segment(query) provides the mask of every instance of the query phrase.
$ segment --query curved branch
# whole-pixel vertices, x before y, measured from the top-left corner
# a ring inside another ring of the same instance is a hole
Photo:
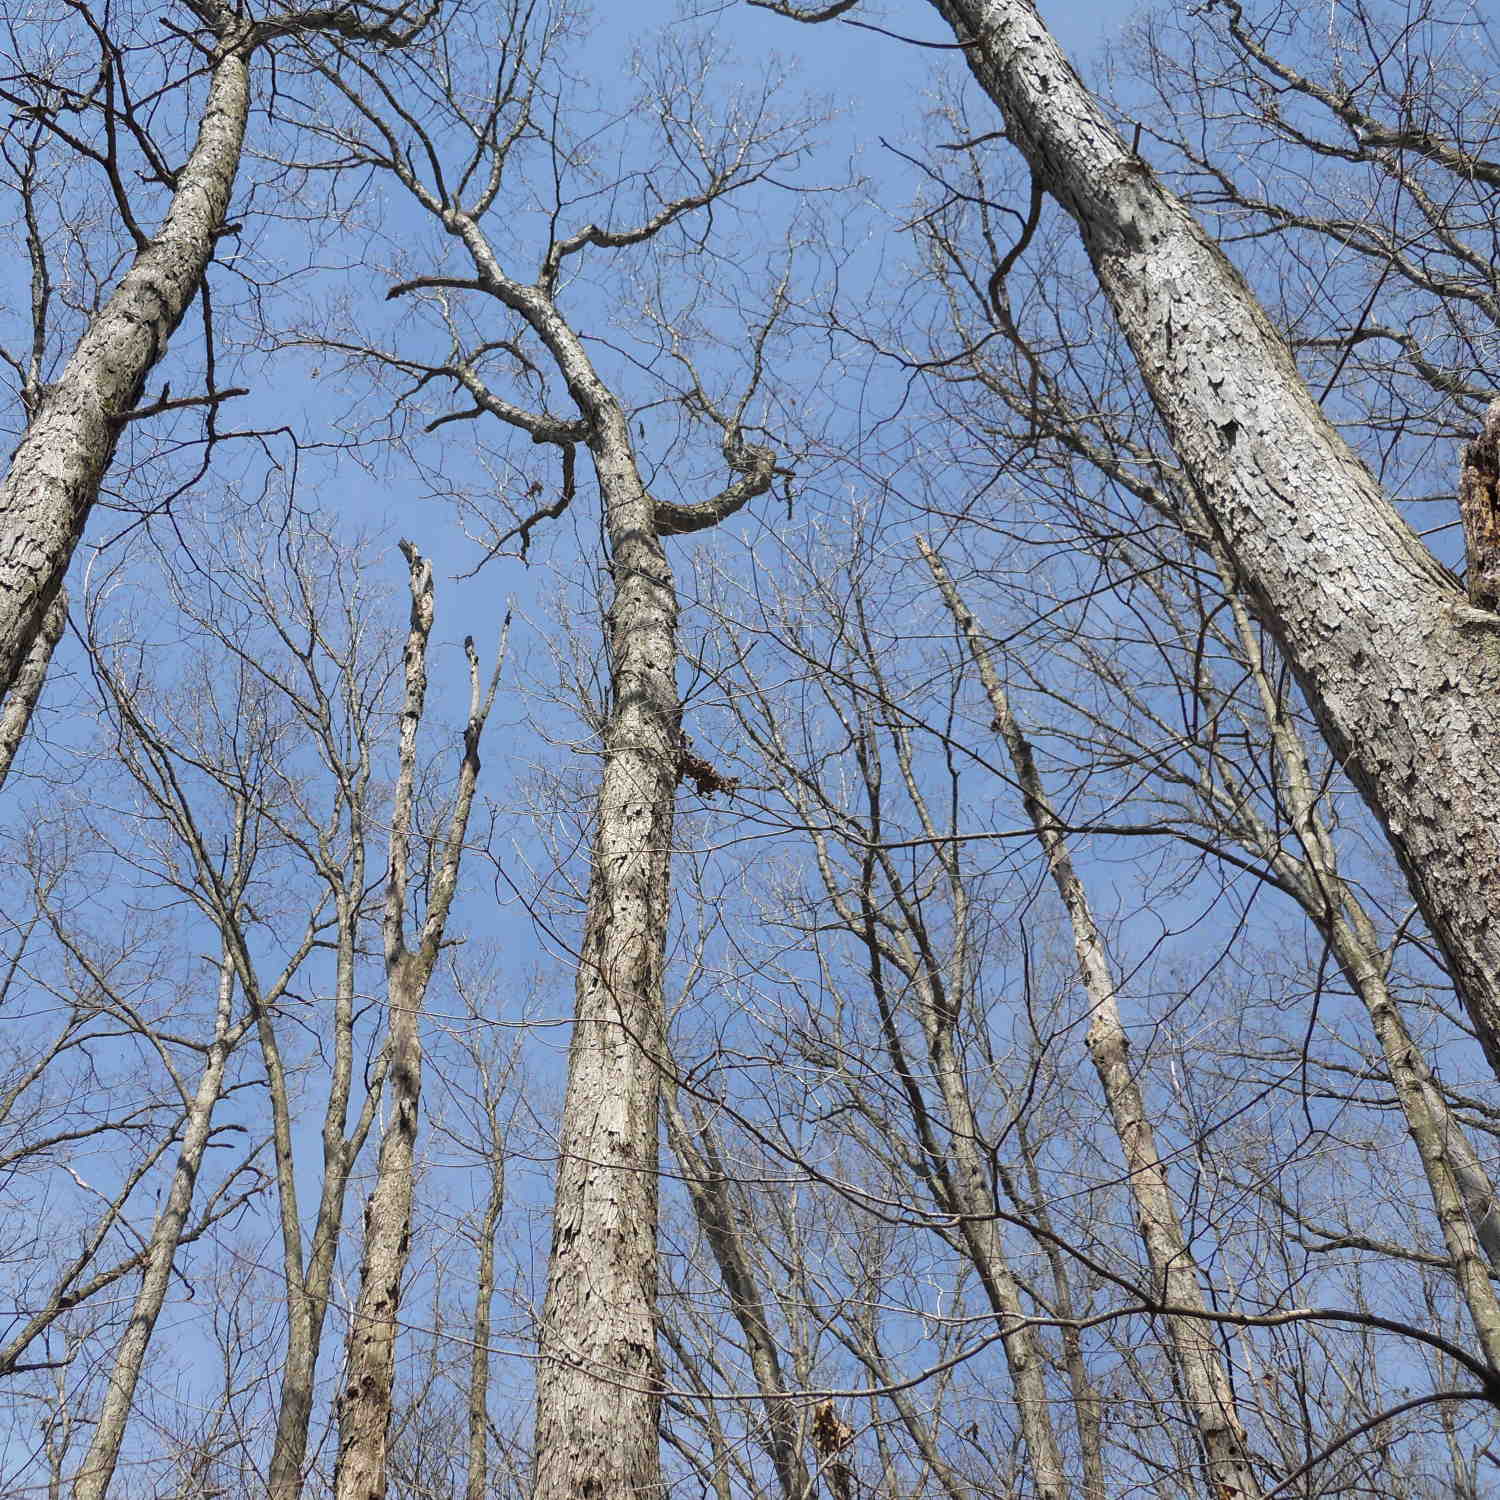
[[[730,466],[740,476],[713,497],[689,506],[654,500],[656,531],[659,536],[682,535],[712,528],[736,513],[751,500],[767,492],[777,473],[775,451],[762,445],[748,445],[737,439],[725,444],[725,455]]]
[[[855,7],[859,0],[840,0],[816,10],[805,9],[782,0],[747,0],[752,7],[770,10],[777,14],[801,22],[814,24],[834,19]]]
[[[1296,1482],[1351,1442],[1396,1417],[1423,1406],[1443,1402],[1489,1399],[1484,1391],[1472,1390],[1442,1390],[1412,1399],[1384,1410],[1341,1435],[1262,1495],[1258,1500],[1271,1500],[1290,1489]]]

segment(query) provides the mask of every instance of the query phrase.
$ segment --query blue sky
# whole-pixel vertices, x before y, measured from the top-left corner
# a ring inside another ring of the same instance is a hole
[[[529,898],[548,878],[546,842],[518,815],[529,798],[542,797],[540,818],[547,821],[547,793],[586,788],[597,753],[557,684],[561,664],[548,653],[557,640],[560,613],[578,626],[583,667],[598,659],[598,621],[590,614],[600,561],[592,488],[584,475],[573,510],[534,543],[532,564],[502,556],[472,578],[484,541],[464,537],[447,502],[430,494],[433,488],[467,486],[483,498],[487,485],[518,495],[520,465],[532,453],[504,450],[491,428],[454,426],[418,446],[426,471],[406,467],[400,455],[371,443],[359,457],[310,451],[302,461],[299,496],[366,534],[391,583],[386,615],[395,634],[404,620],[404,569],[394,549],[397,536],[409,536],[436,559],[439,575],[438,622],[433,649],[433,727],[426,744],[439,768],[449,764],[450,746],[439,725],[455,723],[465,702],[460,639],[472,633],[486,657],[493,648],[505,602],[514,598],[518,615],[511,637],[512,664],[487,732],[482,796],[494,801],[501,832],[490,863],[471,864],[472,890],[455,919],[481,944],[498,948],[493,1021],[497,1029],[513,1026],[530,1005],[550,1023],[536,1033],[531,1074],[540,1124],[531,1136],[537,1159],[518,1167],[509,1245],[522,1293],[532,1291],[548,1234],[545,1193],[547,1111],[555,1106],[576,923],[556,922],[539,934],[510,892],[510,882]],[[830,97],[836,113],[802,172],[814,180],[839,181],[853,172],[866,180],[829,229],[852,274],[841,291],[856,309],[881,307],[912,248],[898,229],[921,180],[900,152],[921,153],[927,108],[939,84],[963,76],[955,52],[924,50],[845,24],[806,28],[744,6],[705,6],[683,23],[674,4],[601,7],[598,29],[566,62],[597,92],[605,110],[623,99],[630,45],[678,24],[706,26],[749,67],[771,63],[785,74],[790,90]],[[1082,857],[1102,917],[1134,913],[1146,888],[1159,893],[1156,906],[1117,927],[1121,962],[1146,954],[1168,928],[1180,947],[1142,980],[1143,1000],[1161,1004],[1160,1034],[1186,1058],[1209,1031],[1196,1029],[1193,964],[1233,935],[1238,910],[1210,908],[1211,885],[1131,863],[1139,844],[1123,849],[1105,846]],[[281,223],[259,240],[259,272],[280,273],[323,255],[339,269],[308,281],[301,315],[349,307],[352,322],[367,315],[373,326],[394,327],[385,299],[385,263],[407,252],[416,260],[427,251],[433,232],[392,187],[384,187],[378,212],[361,228],[369,237],[309,250],[296,223]],[[378,427],[386,397],[371,391],[358,373],[337,373],[328,354],[302,347],[252,355],[248,363],[254,394],[233,409],[238,425],[293,423],[306,441],[335,437],[366,421]],[[826,356],[814,337],[786,375],[793,399],[810,424],[827,407],[831,428],[855,413],[898,411],[907,393],[898,375],[876,363]],[[775,561],[780,498],[737,520],[707,546],[721,546],[737,585],[749,590],[766,558]],[[602,258],[568,295],[583,327],[604,340],[613,312],[629,313],[638,289]],[[1045,6],[1047,17],[1086,75],[1091,54],[1129,18],[1126,6]],[[877,511],[889,499],[891,551],[909,544],[910,520],[902,513],[901,472],[882,477],[872,461],[825,482],[846,496]],[[66,770],[79,732],[67,715],[82,697],[67,680],[79,660],[65,651],[43,727]],[[1269,920],[1242,965],[1253,1001],[1269,1010],[1290,1003],[1271,964],[1255,971],[1282,931]],[[730,850],[723,865],[728,907],[768,870],[775,858],[792,858],[769,842]],[[968,766],[964,819],[1015,826],[1001,777],[992,785]],[[243,461],[228,453],[196,497],[206,508],[223,503],[228,480],[238,472],[252,484],[262,481],[259,447],[246,446]],[[732,844],[739,808],[693,809],[683,817],[684,830],[701,840],[693,859],[720,839]],[[878,19],[906,35],[944,41],[941,24],[930,7],[911,3],[886,7]],[[673,543],[672,551],[685,587],[684,637],[699,640],[707,616],[691,593],[693,543]],[[941,627],[909,591],[888,602],[893,639],[916,618],[938,639]],[[992,984],[995,995],[1030,984],[1030,951],[996,961]],[[793,951],[764,986],[819,983],[811,961]],[[198,1357],[191,1308],[184,1306],[172,1353],[189,1369]],[[703,1017],[704,1034],[750,1032],[758,1018],[750,1013]],[[144,582],[135,602],[150,629],[172,630],[166,611]],[[649,462],[671,434],[667,420],[646,413],[641,447]],[[725,305],[754,278],[724,286],[707,332],[733,337]],[[798,565],[813,555],[813,530],[801,530],[811,504],[799,499],[792,547],[809,538]],[[437,1170],[432,1197],[462,1199],[467,1186]],[[581,792],[551,820],[565,837],[587,797]],[[768,192],[753,211],[771,225],[786,203]],[[505,1367],[510,1386],[521,1393],[530,1367],[520,1362]],[[956,467],[933,482],[961,490],[970,478]],[[995,888],[1010,896],[1004,857],[994,856]],[[268,1244],[254,1223],[246,1228],[241,1245]],[[185,326],[179,359],[190,365],[192,328]],[[1015,1009],[1008,1013],[1019,1035],[1032,1018]],[[577,878],[584,863],[574,848],[565,872]],[[1043,908],[1052,894],[1043,881],[1038,899],[1021,906]],[[101,516],[95,539],[115,530],[115,519]],[[219,283],[228,297],[237,287],[228,268]],[[1173,1040],[1172,1026],[1185,1016],[1186,1039]],[[160,535],[169,554],[177,539],[163,526]],[[281,500],[283,475],[272,479],[273,500]],[[497,454],[516,467],[483,467]],[[1185,1157],[1185,1173],[1198,1183],[1198,1166]],[[534,1000],[528,988],[531,973],[541,974]],[[429,1136],[434,1161],[447,1149]],[[989,861],[993,844],[983,846],[975,861]],[[287,450],[279,438],[270,449],[284,460]],[[600,344],[628,373],[628,360]],[[1001,1050],[1012,1039],[998,1022]],[[46,786],[21,792],[47,798]],[[1197,912],[1213,913],[1195,928]],[[309,1164],[317,1153],[307,1135]]]

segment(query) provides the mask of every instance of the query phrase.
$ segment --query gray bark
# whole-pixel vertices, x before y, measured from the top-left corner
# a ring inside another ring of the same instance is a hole
[[[235,964],[227,952],[220,969],[214,1034],[194,1096],[188,1104],[180,1153],[166,1199],[156,1218],[143,1264],[141,1281],[124,1337],[118,1345],[91,1442],[73,1484],[73,1500],[105,1500],[116,1465],[145,1355],[162,1308],[211,1129],[214,1110],[221,1095],[228,1057],[250,1026],[249,1018],[232,1024],[232,1004],[235,991]]]
[[[335,1269],[350,1174],[370,1129],[383,1088],[387,1064],[381,1059],[353,1131],[345,1134],[353,1077],[357,895],[363,888],[363,840],[356,840],[349,874],[337,896],[339,907],[335,994],[330,1028],[333,1064],[321,1133],[323,1168],[318,1208],[309,1246],[304,1253],[296,1177],[291,1092],[270,1005],[257,1004],[258,1030],[270,1093],[287,1311],[287,1340],[267,1487],[270,1500],[296,1500],[301,1493],[321,1342]]]
[[[467,641],[472,696],[462,758],[442,856],[415,948],[407,947],[404,934],[416,777],[416,737],[425,705],[427,648],[434,616],[432,566],[410,543],[401,543],[410,568],[411,618],[405,656],[405,697],[400,724],[399,770],[392,813],[391,841],[383,917],[388,1023],[386,1046],[389,1118],[381,1142],[375,1183],[366,1207],[359,1289],[351,1317],[339,1406],[339,1449],[334,1478],[335,1500],[383,1500],[387,1487],[387,1443],[392,1410],[401,1287],[410,1244],[422,1062],[421,1015],[454,896],[480,766],[478,750],[503,660],[503,648],[487,696],[482,693],[473,641]]]
[[[1036,1500],[1067,1500],[1072,1492],[1052,1416],[1046,1353],[998,1224],[990,1153],[976,1117],[958,1022],[971,986],[967,942],[969,902],[957,847],[933,818],[919,786],[908,734],[898,725],[888,724],[907,797],[943,869],[952,910],[952,955],[941,965],[922,914],[924,898],[910,890],[891,850],[881,846],[882,764],[873,725],[859,709],[844,717],[869,812],[856,878],[835,872],[830,825],[843,826],[844,810],[815,790],[818,780],[798,768],[772,716],[764,737],[751,730],[772,763],[790,772],[783,786],[810,836],[826,893],[844,928],[860,937],[866,951],[870,990],[890,1068],[906,1104],[916,1140],[911,1159],[941,1213],[952,1218],[953,1236],[974,1266],[999,1331]],[[864,644],[871,673],[868,703],[892,704],[896,693],[880,676],[863,599],[854,594],[847,628]],[[902,995],[909,995],[920,1026],[931,1074],[911,1057],[896,1018]],[[940,1093],[945,1120],[938,1120],[925,1095],[928,1077]],[[886,986],[887,964],[900,975],[901,985]]]
[[[693,505],[658,504],[641,477],[624,408],[595,370],[583,342],[558,309],[550,290],[567,247],[644,240],[654,227],[617,240],[592,227],[553,246],[539,284],[524,285],[507,275],[473,214],[446,206],[407,176],[407,185],[467,249],[484,290],[526,321],[553,359],[580,414],[575,422],[529,413],[496,399],[476,378],[469,388],[482,407],[542,441],[588,446],[599,493],[614,591],[605,622],[611,670],[611,704],[603,732],[603,762],[561,1130],[548,1281],[540,1319],[534,1500],[646,1500],[661,1493],[659,1442],[660,1381],[656,1339],[657,1152],[660,1072],[664,1037],[662,992],[675,795],[682,768],[681,709],[676,687],[678,602],[673,574],[659,538],[715,525],[770,488],[774,456],[726,426],[724,456],[737,477],[718,495]],[[684,209],[680,204],[656,216],[664,224]]]
[[[1291,719],[1278,700],[1247,609],[1233,590],[1229,570],[1221,565],[1221,579],[1229,599],[1241,654],[1260,696],[1278,766],[1278,780],[1303,853],[1300,861],[1272,831],[1257,827],[1245,798],[1233,796],[1247,845],[1266,859],[1323,935],[1344,974],[1366,1007],[1412,1141],[1418,1151],[1457,1281],[1486,1357],[1494,1364],[1500,1356],[1500,1302],[1486,1264],[1500,1270],[1500,1209],[1488,1172],[1447,1103],[1410,1034],[1387,980],[1387,964],[1374,923],[1340,872],[1335,843],[1320,811],[1319,787]]]
[[[1245,1430],[1238,1417],[1230,1376],[1206,1315],[1210,1311],[1199,1284],[1199,1272],[1184,1232],[1143,1097],[1129,1060],[1129,1043],[1103,941],[1064,833],[1036,766],[1032,747],[1015,717],[985,641],[936,552],[919,540],[921,551],[978,668],[994,718],[992,726],[1005,743],[1029,817],[1070,920],[1079,972],[1091,1014],[1086,1041],[1122,1149],[1137,1223],[1153,1276],[1153,1294],[1159,1302],[1184,1312],[1166,1316],[1170,1354],[1183,1398],[1201,1445],[1209,1492],[1217,1500],[1249,1500],[1261,1492],[1248,1455]]]
[[[125,423],[136,410],[148,377],[199,291],[224,227],[242,155],[250,102],[250,61],[256,49],[284,37],[326,33],[346,40],[401,47],[430,22],[441,0],[409,13],[406,2],[375,7],[369,21],[352,5],[281,8],[273,18],[253,22],[224,0],[191,2],[192,24],[213,30],[208,91],[193,148],[174,180],[172,196],[159,230],[139,250],[103,306],[94,314],[55,383],[26,390],[29,424],[0,487],[0,698],[8,700],[30,665],[44,677],[47,660],[36,644],[52,620],[74,549],[82,535]],[[224,392],[208,392],[205,399],[222,399]]]
[[[660,1384],[656,1340],[657,1125],[663,1024],[661,982],[668,914],[668,882],[677,772],[679,705],[675,681],[677,602],[672,572],[656,534],[653,505],[637,471],[624,414],[595,378],[590,403],[598,414],[589,441],[603,502],[616,590],[606,620],[612,671],[612,706],[604,732],[604,760],[562,1126],[548,1282],[542,1315],[537,1391],[535,1500],[654,1500],[661,1492],[658,1438]]]
[[[225,219],[240,159],[249,105],[248,45],[237,35],[220,43],[214,57],[209,90],[195,146],[180,173],[162,228],[139,252],[78,343],[60,378],[43,394],[0,489],[0,695],[10,697],[44,630],[126,419],[137,404],[147,378],[200,287]]]
[[[52,655],[66,625],[68,606],[66,590],[59,589],[43,617],[41,628],[34,637],[17,674],[11,690],[0,707],[0,789],[4,786],[16,754],[24,738],[43,687]]]
[[[1382,824],[1461,991],[1492,1067],[1500,1075],[1500,821],[1500,616],[1476,609],[1393,508],[1370,473],[1327,422],[1299,375],[1283,340],[1225,256],[1118,135],[1045,28],[1030,0],[932,0],[965,45],[965,56],[1043,186],[1073,218],[1201,504],[1262,621],[1278,638],[1335,752]]]

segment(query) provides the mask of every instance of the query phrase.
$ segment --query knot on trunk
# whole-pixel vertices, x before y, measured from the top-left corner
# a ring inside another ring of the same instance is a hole
[[[691,739],[684,733],[679,732],[677,752],[677,784],[681,785],[685,780],[691,780],[700,795],[710,796],[722,792],[732,795],[740,784],[738,779],[724,776],[709,762],[693,752]]]
[[[1467,586],[1471,605],[1489,611],[1500,610],[1500,398],[1489,406],[1481,433],[1464,448],[1458,491],[1458,498],[1467,554]]]

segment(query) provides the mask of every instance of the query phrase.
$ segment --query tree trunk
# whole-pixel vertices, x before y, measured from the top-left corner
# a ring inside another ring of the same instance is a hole
[[[429,885],[427,910],[415,948],[406,947],[405,918],[417,774],[416,739],[425,706],[427,649],[434,617],[432,565],[408,542],[400,543],[410,570],[411,614],[405,653],[405,693],[399,732],[399,768],[392,809],[389,859],[382,924],[387,982],[389,1119],[381,1141],[375,1183],[366,1207],[359,1289],[351,1319],[338,1410],[340,1435],[334,1482],[335,1500],[384,1500],[402,1281],[410,1247],[421,1079],[421,1017],[454,895],[479,769],[478,749],[504,657],[504,636],[487,697],[482,694],[472,637],[465,641],[471,677],[471,701],[461,764],[438,872]]]
[[[1459,1287],[1487,1360],[1500,1361],[1500,1303],[1484,1259],[1500,1269],[1500,1221],[1494,1187],[1487,1171],[1441,1093],[1408,1030],[1387,980],[1387,966],[1373,921],[1340,873],[1334,841],[1321,815],[1319,789],[1290,716],[1282,709],[1245,604],[1233,591],[1231,571],[1220,563],[1220,576],[1228,598],[1243,659],[1260,696],[1277,762],[1277,778],[1304,855],[1297,860],[1279,839],[1244,841],[1269,863],[1321,933],[1349,983],[1366,1007],[1409,1133],[1418,1151]]]
[[[994,1212],[994,1198],[960,1056],[945,1028],[931,1055],[949,1115],[952,1189],[965,1243],[1000,1329],[1037,1500],[1067,1500],[1072,1493],[1052,1417],[1043,1348],[1035,1328],[1030,1325],[1021,1287],[1009,1264]]]
[[[589,440],[605,512],[615,590],[606,623],[611,662],[612,704],[604,732],[604,760],[563,1117],[548,1281],[541,1321],[537,1391],[535,1500],[654,1500],[661,1494],[656,1299],[658,1099],[663,1031],[661,987],[680,728],[675,678],[677,603],[671,570],[657,536],[653,504],[638,476],[625,418],[611,396],[597,390],[588,393],[596,424]]]
[[[146,1352],[165,1300],[178,1248],[211,1130],[214,1111],[222,1092],[225,1069],[232,1050],[248,1028],[248,1020],[232,1028],[231,1017],[235,983],[235,965],[227,955],[221,963],[214,1036],[185,1121],[182,1146],[166,1200],[155,1221],[143,1267],[142,1278],[125,1334],[117,1349],[91,1442],[73,1485],[73,1500],[103,1500],[109,1490]]]
[[[1245,1431],[1237,1415],[1230,1376],[1206,1317],[1208,1308],[1141,1092],[1128,1058],[1128,1041],[1101,936],[1060,824],[1037,770],[1032,748],[1016,720],[984,640],[938,556],[920,539],[918,545],[976,663],[994,718],[992,726],[1004,741],[1031,821],[1070,920],[1081,979],[1091,1012],[1086,1040],[1124,1156],[1137,1223],[1153,1275],[1153,1296],[1184,1314],[1166,1316],[1170,1352],[1182,1395],[1200,1442],[1210,1495],[1216,1500],[1250,1500],[1261,1493],[1249,1461]]]
[[[492,1107],[489,1114],[496,1131],[492,1138],[493,1152],[490,1162],[490,1188],[479,1232],[479,1262],[473,1305],[467,1411],[467,1455],[464,1500],[488,1500],[488,1448],[490,1361],[490,1343],[495,1285],[495,1240],[506,1200],[506,1163],[499,1136],[498,1120]]]
[[[200,287],[224,223],[241,154],[249,104],[248,48],[238,40],[218,44],[197,142],[181,171],[161,230],[138,253],[101,310],[93,318],[56,383],[44,393],[0,490],[0,695],[8,698],[35,652],[126,419],[139,400],[147,378]]]
[[[297,1189],[291,1091],[269,1007],[257,1006],[258,1025],[272,1111],[283,1272],[286,1281],[287,1341],[267,1485],[269,1500],[296,1500],[301,1495],[321,1342],[343,1226],[345,1201],[351,1171],[368,1134],[383,1088],[387,1064],[379,1063],[353,1132],[345,1134],[353,1073],[353,1032],[356,986],[357,900],[349,895],[364,889],[363,841],[356,841],[351,869],[342,890],[335,892],[338,909],[335,994],[329,1031],[333,1062],[321,1133],[323,1169],[318,1208],[308,1249],[304,1255]]]
[[[1040,183],[1073,218],[1207,517],[1241,577],[1258,616],[1279,640],[1333,748],[1381,822],[1458,984],[1493,1069],[1500,1075],[1500,714],[1500,616],[1475,609],[1385,498],[1374,478],[1328,423],[1304,384],[1283,340],[1229,261],[1116,132],[1048,33],[1030,0],[931,0],[966,46],[966,56]]]
[[[651,1500],[660,1493],[660,1384],[656,1346],[656,1261],[659,1074],[664,1040],[662,997],[675,791],[685,759],[676,682],[678,605],[673,575],[659,538],[713,527],[769,488],[775,473],[772,450],[745,442],[736,421],[724,420],[724,457],[735,477],[721,493],[691,506],[659,502],[649,493],[639,471],[626,414],[593,366],[583,342],[553,302],[549,284],[521,284],[506,274],[476,219],[407,182],[471,255],[481,286],[528,323],[560,370],[581,417],[569,423],[497,402],[478,382],[470,391],[538,441],[562,444],[567,475],[574,442],[586,442],[593,460],[615,592],[604,624],[611,664],[611,703],[603,734],[603,764],[562,1120],[549,1272],[538,1333],[535,1500]]]
[[[15,756],[24,738],[43,687],[53,652],[66,626],[68,607],[66,590],[59,588],[43,617],[41,628],[32,640],[9,693],[0,707],[0,789],[4,786]]]
[[[881,777],[879,757],[859,735],[857,752],[871,809],[872,847],[863,855],[858,917],[851,911],[846,919],[861,929],[869,961],[871,986],[893,1070],[899,1076],[922,1148],[935,1169],[927,1180],[943,1210],[956,1216],[960,1235],[997,1321],[1036,1500],[1069,1500],[1072,1492],[1056,1430],[1048,1387],[1046,1353],[1037,1327],[1031,1324],[1022,1285],[1010,1263],[996,1213],[993,1171],[975,1115],[966,1062],[955,1030],[969,989],[967,944],[968,898],[954,845],[942,843],[914,777],[909,750],[897,750],[907,793],[944,868],[951,896],[955,939],[946,977],[939,969],[920,914],[920,900],[912,900],[888,850],[879,848]],[[893,959],[915,998],[931,1071],[947,1116],[945,1145],[923,1102],[923,1089],[909,1063],[895,1021],[895,1005],[881,978],[883,964]],[[879,915],[881,904],[874,890],[873,873],[878,864],[906,932],[898,939]],[[870,639],[863,601],[855,599],[854,614],[864,639]],[[893,701],[876,668],[873,679],[881,702]]]
[[[334,1482],[335,1500],[383,1500],[387,1486],[387,1446],[394,1380],[401,1284],[409,1250],[421,1077],[421,1042],[418,1022],[425,982],[412,955],[402,954],[387,986],[389,1014],[387,1095],[389,1120],[381,1142],[375,1184],[366,1207],[359,1287],[348,1334],[345,1368],[338,1401],[340,1437]]]
[[[712,1252],[735,1319],[741,1331],[765,1414],[768,1442],[783,1500],[813,1500],[814,1491],[801,1449],[801,1419],[785,1387],[778,1348],[752,1262],[740,1230],[740,1217],[713,1133],[705,1128],[698,1129],[699,1146],[678,1106],[673,1089],[669,1086],[664,1097],[668,1137],[693,1205],[695,1216]]]

